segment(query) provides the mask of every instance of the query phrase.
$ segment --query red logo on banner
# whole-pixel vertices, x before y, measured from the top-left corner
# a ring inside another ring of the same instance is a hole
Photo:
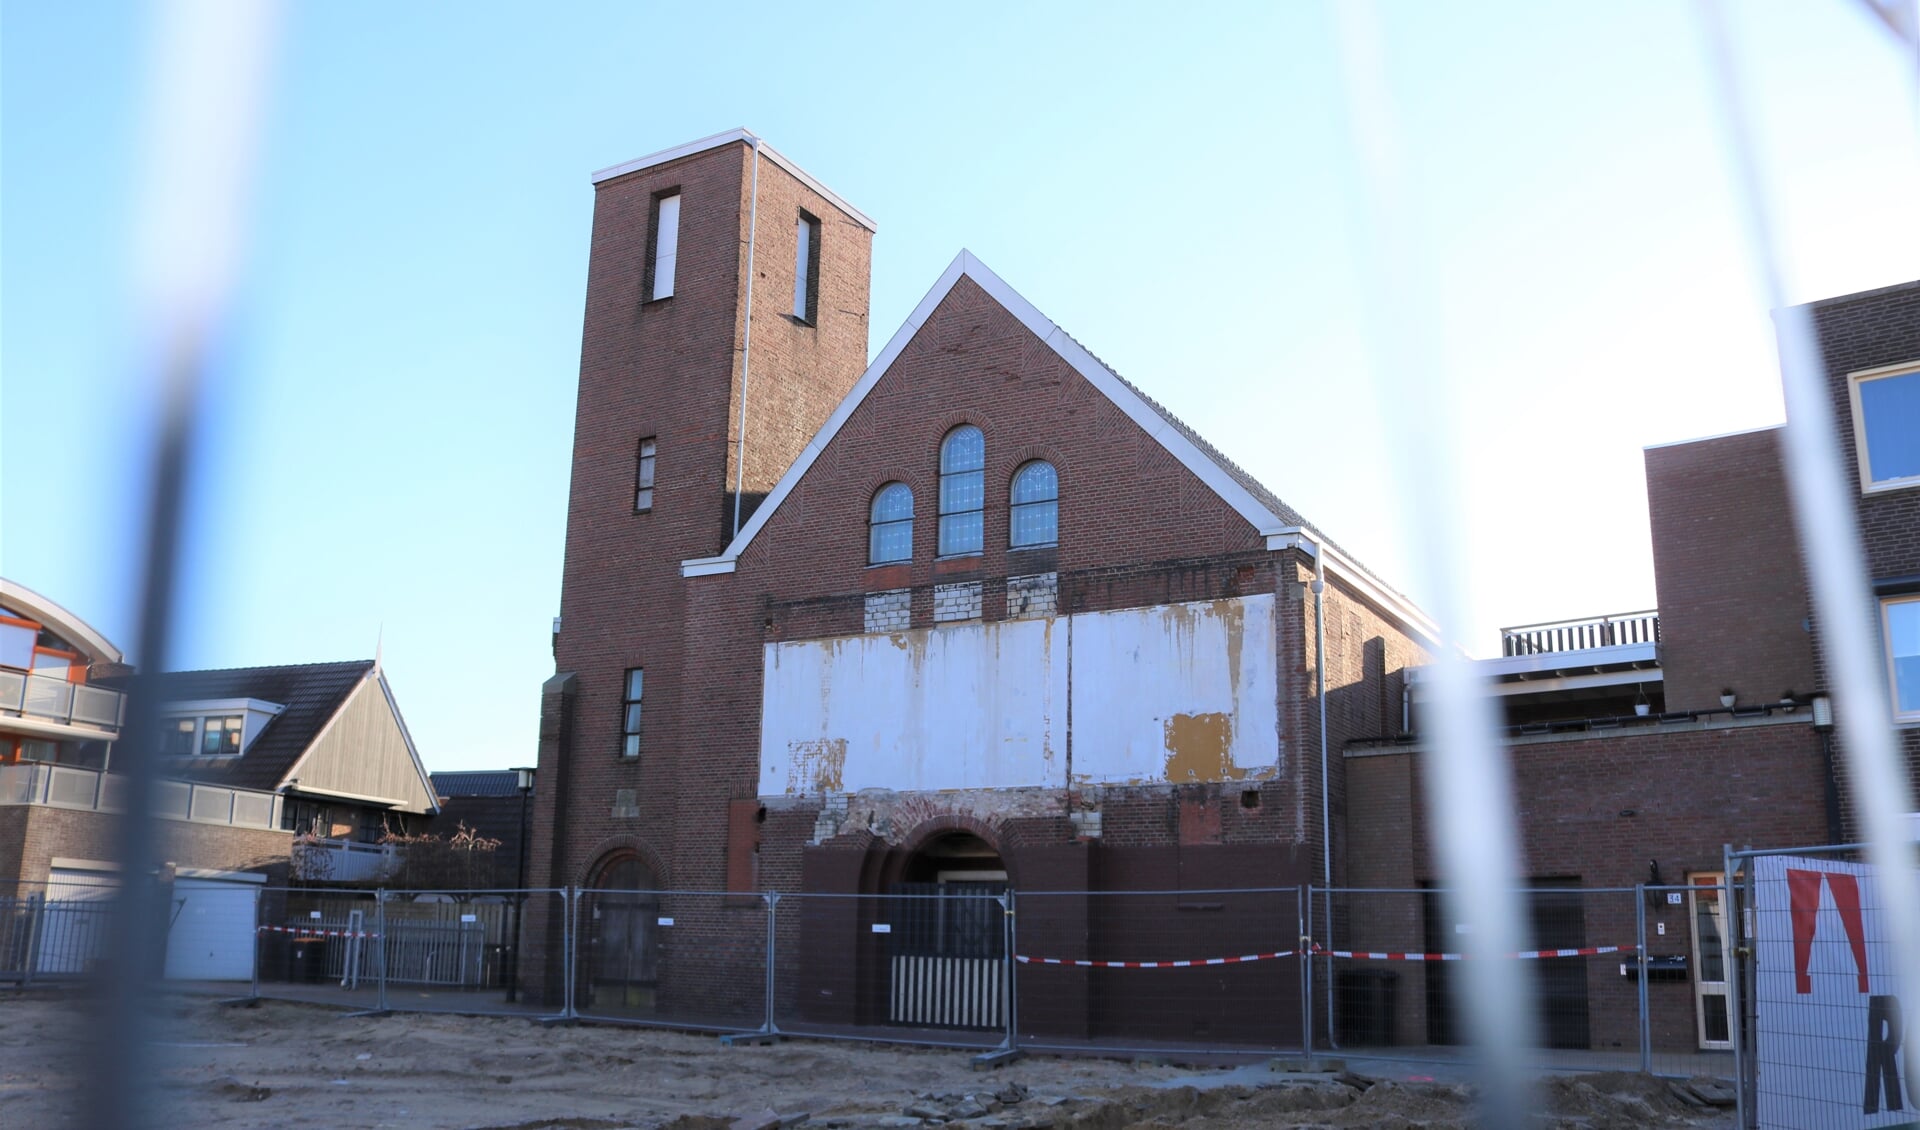
[[[1857,973],[1858,992],[1869,993],[1869,983],[1865,936],[1857,877],[1852,874],[1809,870],[1786,869],[1786,878],[1789,892],[1796,994],[1811,994],[1809,959],[1815,935],[1823,879],[1831,892],[1847,936]]]

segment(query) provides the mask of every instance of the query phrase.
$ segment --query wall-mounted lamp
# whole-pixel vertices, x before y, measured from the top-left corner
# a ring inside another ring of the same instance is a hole
[[[1813,697],[1812,702],[1813,724],[1816,729],[1827,730],[1832,729],[1834,725],[1833,709],[1830,695],[1820,694]]]

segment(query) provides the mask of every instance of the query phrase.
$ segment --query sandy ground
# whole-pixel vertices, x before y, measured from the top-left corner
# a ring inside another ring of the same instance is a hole
[[[1252,1129],[1256,1127],[1468,1127],[1474,1124],[1471,1094],[1459,1085],[1396,1078],[1292,1074],[1267,1066],[1211,1069],[1084,1058],[1031,1057],[988,1071],[973,1071],[967,1053],[822,1041],[729,1048],[706,1036],[608,1026],[543,1027],[529,1021],[417,1014],[355,1019],[328,1008],[278,1002],[231,1008],[198,998],[169,998],[158,1024],[153,1102],[164,1127],[409,1127],[483,1130],[770,1129],[779,1125],[876,1130],[954,1123],[955,1130],[1120,1130],[1129,1126]],[[94,1083],[83,1038],[85,1003],[70,995],[0,992],[0,1128],[26,1130],[77,1125],[81,1090]],[[1542,1127],[1733,1127],[1732,1112],[1700,1105],[1666,1082],[1625,1073],[1549,1078],[1536,1105]]]

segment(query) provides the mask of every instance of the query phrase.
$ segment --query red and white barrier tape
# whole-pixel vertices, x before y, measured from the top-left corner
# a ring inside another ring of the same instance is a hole
[[[1029,955],[1015,955],[1019,963],[1096,968],[1149,969],[1203,967],[1280,959],[1295,956],[1298,951],[1277,952],[1201,959],[1166,961],[1106,961],[1036,957]],[[1315,956],[1371,960],[1438,962],[1466,960],[1465,953],[1431,953],[1328,950],[1315,944],[1310,952]],[[1525,951],[1504,955],[1516,959],[1545,959],[1636,952],[1635,944],[1578,948]]]
[[[320,929],[301,927],[284,927],[264,925],[257,927],[258,931],[267,931],[314,937],[377,938],[379,934],[375,933]]]
[[[1315,944],[1312,952],[1315,956],[1376,960],[1437,962],[1465,960],[1468,955],[1461,953],[1430,953],[1351,951],[1327,950]],[[1504,957],[1519,959],[1538,959],[1585,956],[1635,952],[1638,947],[1633,945],[1576,948],[1511,952]]]
[[[1199,967],[1224,965],[1278,959],[1294,956],[1296,951],[1277,952],[1201,959],[1169,961],[1104,961],[1035,957],[1028,955],[1016,955],[1016,961],[1023,963],[1100,968],[1146,969]]]

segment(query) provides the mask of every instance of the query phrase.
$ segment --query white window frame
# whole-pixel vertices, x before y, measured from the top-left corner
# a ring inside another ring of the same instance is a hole
[[[815,296],[817,285],[815,266],[818,256],[818,246],[820,235],[820,221],[803,211],[799,214],[796,230],[796,258],[794,298],[792,317],[811,325],[814,321]]]
[[[655,197],[653,203],[653,242],[652,281],[648,301],[670,298],[674,292],[677,244],[681,197],[678,189]]]
[[[1896,722],[1905,725],[1920,724],[1920,710],[1901,711],[1899,704],[1896,661],[1890,613],[1893,606],[1910,604],[1920,606],[1920,592],[1881,597],[1879,601],[1880,623],[1883,653],[1888,681],[1889,705]]]
[[[1858,470],[1863,494],[1920,487],[1920,475],[1910,475],[1876,482],[1873,477],[1860,392],[1860,387],[1863,383],[1875,380],[1910,375],[1920,375],[1920,361],[1907,361],[1901,363],[1848,373],[1848,390]]]

